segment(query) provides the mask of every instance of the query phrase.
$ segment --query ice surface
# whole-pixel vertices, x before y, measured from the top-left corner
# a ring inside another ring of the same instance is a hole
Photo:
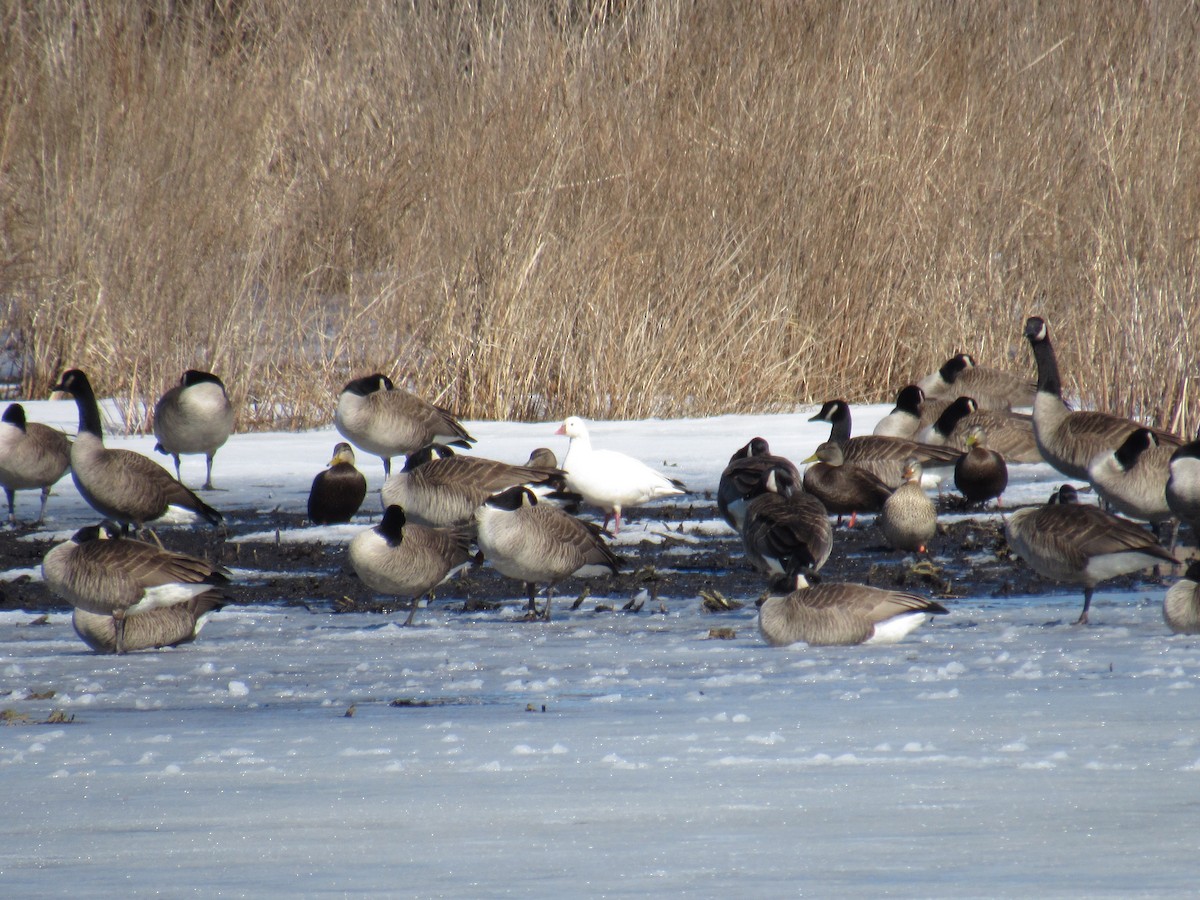
[[[1171,636],[1161,620],[1162,589],[1122,593],[1100,589],[1096,627],[1073,628],[1079,594],[951,600],[950,611],[893,646],[771,649],[757,634],[753,606],[714,618],[694,599],[637,615],[557,610],[552,624],[517,622],[515,611],[452,614],[436,603],[408,629],[385,617],[270,607],[230,607],[213,617],[193,645],[120,658],[95,656],[74,636],[68,614],[0,613],[0,705],[37,722],[62,709],[70,723],[0,726],[0,889],[5,897],[185,895],[594,896],[1190,896],[1195,889],[1200,748],[1195,718],[1200,639]],[[661,465],[695,491],[713,491],[728,455],[758,433],[778,452],[799,460],[828,435],[805,415],[592,424],[593,441]],[[309,484],[339,437],[328,429],[300,434],[236,435],[216,457],[214,506],[303,511]],[[552,424],[471,423],[480,454],[520,462],[539,444],[566,451]],[[51,498],[45,532],[65,536],[94,518],[66,480]],[[1047,466],[1017,467],[1006,503],[1041,500],[1059,479]],[[72,404],[30,403],[30,420],[76,423]],[[279,536],[347,541],[361,524]],[[866,433],[887,407],[854,410],[856,431]],[[376,491],[383,480],[379,461],[364,454],[358,462]],[[110,438],[110,444],[150,452],[153,437]],[[184,457],[185,481],[203,480],[202,457]],[[708,519],[686,528],[691,540],[722,531]],[[713,623],[735,628],[734,640],[707,640]],[[643,539],[644,521],[622,531],[622,541]]]

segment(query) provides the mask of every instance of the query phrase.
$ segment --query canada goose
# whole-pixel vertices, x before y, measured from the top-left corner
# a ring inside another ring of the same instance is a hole
[[[798,642],[816,646],[882,643],[895,643],[927,620],[930,615],[948,614],[949,610],[935,601],[913,594],[848,583],[823,583],[811,585],[802,574],[792,580],[782,576],[773,583],[770,597],[760,605],[758,621],[761,634],[773,646],[783,646]]]
[[[959,353],[947,360],[939,370],[923,379],[919,384],[928,398],[952,398],[963,395],[975,398],[981,409],[994,410],[1007,410],[1013,407],[1029,407],[1034,403],[1035,384],[1028,378],[995,368],[977,366],[973,357],[969,354]]]
[[[384,505],[401,505],[410,521],[437,527],[466,523],[473,519],[476,508],[488,497],[502,490],[521,484],[537,484],[563,478],[565,473],[557,468],[546,469],[511,464],[485,458],[456,455],[449,446],[435,444],[409,455],[402,470],[392,475],[385,481],[381,492]]]
[[[188,643],[195,639],[210,616],[224,606],[223,601],[211,591],[185,602],[125,616],[122,629],[123,652],[152,649]],[[117,621],[112,615],[99,615],[75,607],[72,618],[72,624],[77,635],[95,652],[105,654],[117,653]]]
[[[14,402],[8,406],[0,420],[0,486],[4,487],[8,505],[9,521],[15,525],[15,495],[18,490],[41,488],[41,504],[35,525],[42,523],[47,502],[52,486],[63,476],[70,462],[70,442],[62,432],[43,424],[26,422],[24,407]]]
[[[766,470],[762,476],[762,490],[745,507],[742,534],[747,558],[755,568],[766,574],[784,574],[793,575],[801,569],[819,570],[827,560],[832,548],[833,534],[826,508],[816,497],[801,490],[793,468],[788,464]]]
[[[367,487],[366,479],[356,467],[354,450],[349,443],[339,442],[335,447],[326,469],[316,475],[311,486],[307,506],[308,518],[313,524],[322,525],[348,523],[357,512],[365,498]]]
[[[718,508],[726,522],[737,531],[741,532],[746,506],[766,489],[764,477],[769,471],[781,467],[787,469],[793,484],[800,484],[800,473],[789,460],[771,454],[768,442],[760,437],[755,437],[734,453],[720,477],[717,495]]]
[[[219,377],[209,372],[191,369],[183,373],[179,384],[167,390],[157,402],[154,409],[153,430],[158,441],[155,450],[173,457],[177,479],[181,481],[180,455],[204,453],[206,459],[206,479],[201,489],[213,490],[211,474],[214,455],[226,442],[232,433],[234,424],[234,410],[229,401],[224,384]]]
[[[223,586],[227,581],[224,571],[204,560],[136,540],[116,536],[118,526],[106,524],[80,529],[67,541],[52,548],[43,559],[43,576],[48,589],[77,608],[113,620],[112,649],[119,654],[129,649],[138,649],[147,632],[137,625],[137,638],[127,646],[123,637],[126,618],[139,617],[167,607],[190,604],[200,598],[217,606],[225,597]]]
[[[1168,589],[1164,598],[1163,615],[1167,624],[1175,634],[1200,634],[1200,560],[1193,560],[1189,565],[1183,577]]]
[[[921,486],[922,466],[916,459],[909,458],[903,470],[904,481],[885,501],[878,521],[886,539],[894,549],[907,551],[924,552],[937,531],[937,514],[934,505]]]
[[[381,457],[386,477],[391,475],[391,458],[397,455],[407,455],[433,443],[439,443],[465,448],[475,442],[451,412],[395,386],[388,376],[377,373],[350,381],[341,391],[335,413],[335,426],[339,433],[358,448]]]
[[[1009,516],[1005,528],[1009,547],[1043,577],[1084,585],[1084,604],[1082,612],[1075,624],[1087,624],[1094,587],[1101,581],[1147,568],[1163,562],[1177,563],[1171,554],[1161,547],[1150,533],[1134,523],[1110,514],[1093,505],[1078,505],[1075,501],[1075,488],[1066,484],[1053,494],[1046,505],[1018,510]]]
[[[1169,462],[1170,473],[1166,489],[1167,504],[1181,521],[1190,523],[1196,538],[1200,528],[1200,431],[1198,431],[1196,439],[1182,446],[1175,451]]]
[[[1008,485],[1008,472],[1004,457],[988,446],[986,430],[976,424],[966,434],[967,452],[956,462],[954,477],[955,485],[968,503],[982,503],[994,498],[999,498]]]
[[[131,525],[141,529],[146,523],[163,516],[172,505],[199,515],[215,526],[222,524],[222,516],[151,459],[128,449],[105,449],[99,408],[89,379],[80,369],[66,371],[54,389],[69,392],[74,396],[79,414],[79,431],[71,447],[71,468],[73,481],[86,502],[105,517],[116,521],[126,528]]]
[[[361,580],[375,592],[411,598],[410,612],[403,625],[412,624],[421,597],[427,594],[469,562],[470,529],[462,526],[447,528],[431,528],[415,523],[407,523],[402,507],[392,505],[387,508],[379,525],[365,530],[355,536],[349,545],[349,557],[353,568]]]
[[[870,471],[890,488],[898,487],[902,480],[902,472],[905,461],[910,457],[915,457],[927,468],[953,465],[962,452],[944,447],[937,447],[905,439],[874,435],[851,437],[852,420],[849,406],[843,399],[824,402],[820,411],[808,420],[831,423],[830,441],[841,446],[845,462]]]
[[[907,385],[898,392],[894,409],[877,423],[873,431],[873,435],[899,438],[909,440],[916,440],[920,431],[933,423],[949,404],[947,400],[927,399],[921,388],[915,385]]]
[[[988,436],[990,448],[1004,456],[1006,461],[1016,463],[1041,463],[1042,457],[1034,437],[1032,418],[994,410],[981,410],[973,397],[961,396],[951,402],[933,424],[919,432],[918,439],[936,446],[947,446],[960,451],[966,451],[965,437],[969,429],[975,426],[984,428]]]
[[[1041,317],[1030,317],[1026,322],[1024,334],[1031,346],[1038,370],[1037,392],[1033,409],[1034,431],[1036,442],[1044,460],[1069,478],[1088,481],[1088,465],[1098,454],[1114,450],[1140,425],[1132,420],[1098,411],[1071,411],[1063,401],[1061,380],[1054,350],[1050,340],[1047,323]],[[1161,443],[1178,446],[1182,442],[1177,436],[1152,428]]]
[[[1177,448],[1170,446],[1161,446],[1153,432],[1144,428],[1136,428],[1115,450],[1098,454],[1088,466],[1088,478],[1098,495],[1117,512],[1130,518],[1147,521],[1157,529],[1160,524],[1172,518],[1173,513],[1167,501],[1166,488],[1170,473],[1170,459]]]
[[[892,490],[873,473],[862,467],[845,462],[843,451],[835,441],[828,441],[818,446],[815,453],[802,462],[810,463],[803,476],[803,488],[822,502],[829,513],[837,515],[839,522],[842,515],[851,514],[850,528],[855,524],[857,512],[879,512]]]
[[[638,460],[619,452],[592,448],[587,427],[581,418],[573,416],[566,419],[555,433],[567,436],[570,440],[562,465],[569,489],[580,494],[586,502],[605,510],[604,528],[611,517],[616,519],[614,533],[620,532],[621,513],[624,508],[637,506],[662,497],[684,493],[686,489],[681,482],[666,477]]]
[[[537,616],[535,597],[537,583],[547,583],[547,600],[540,617],[550,621],[553,587],[586,565],[607,566],[615,575],[621,562],[604,542],[601,529],[590,523],[577,519],[553,505],[540,502],[528,487],[517,485],[488,498],[475,512],[478,545],[485,558],[505,576],[525,582],[528,593],[528,609]]]

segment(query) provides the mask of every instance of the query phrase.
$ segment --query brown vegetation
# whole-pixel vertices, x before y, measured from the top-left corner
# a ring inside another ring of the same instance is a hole
[[[942,0],[855,3],[613,2],[574,0],[452,3],[291,0],[116,0],[106,3],[13,0],[0,10],[0,323],[24,356],[23,392],[39,397],[65,365],[96,370],[98,390],[130,400],[130,427],[144,427],[144,407],[192,365],[221,373],[242,410],[238,427],[328,424],[336,393],[348,378],[379,369],[469,418],[678,415],[779,409],[834,396],[877,402],[958,350],[1033,373],[1020,328],[1030,312],[1049,318],[1069,385],[1087,406],[1140,414],[1170,428],[1194,430],[1200,408],[1196,345],[1200,338],[1200,14],[1190,2],[947,3]]]

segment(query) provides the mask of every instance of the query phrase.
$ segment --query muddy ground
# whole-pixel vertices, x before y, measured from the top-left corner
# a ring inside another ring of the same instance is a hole
[[[651,593],[640,608],[644,614],[716,593],[734,602],[751,603],[763,593],[767,581],[743,560],[740,538],[732,534],[694,534],[695,522],[718,519],[715,504],[709,497],[682,504],[663,504],[631,514],[628,531],[637,532],[640,521],[657,520],[665,525],[669,536],[660,543],[622,544],[616,549],[626,564],[619,575],[567,580],[556,594],[555,612],[564,612],[587,590],[579,608],[590,612],[607,607],[619,612],[645,588]],[[388,615],[407,608],[407,600],[377,596],[356,577],[347,560],[346,544],[232,540],[242,535],[300,528],[306,524],[301,516],[228,509],[225,541],[208,528],[160,527],[159,535],[166,547],[210,558],[218,557],[228,567],[265,573],[260,577],[236,577],[230,591],[234,603],[303,606],[316,612],[373,611]],[[850,581],[911,590],[952,602],[956,597],[993,598],[1044,593],[1083,595],[1078,586],[1047,582],[1009,552],[999,519],[988,517],[945,523],[925,559],[887,549],[879,530],[871,523],[836,528],[834,550],[820,575],[827,581]],[[524,604],[523,588],[484,563],[438,590],[435,602],[458,610],[469,604]],[[0,609],[20,609],[35,613],[70,608],[47,591],[41,581],[26,577],[0,584]],[[4,569],[38,567],[51,542],[21,538],[33,532],[28,527],[0,530],[0,557]],[[1105,587],[1161,584],[1152,571],[1105,582]],[[956,512],[955,498],[943,497],[941,509]]]

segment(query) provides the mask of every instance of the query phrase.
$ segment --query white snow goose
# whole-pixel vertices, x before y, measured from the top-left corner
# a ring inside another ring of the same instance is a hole
[[[561,467],[566,473],[567,487],[582,496],[584,501],[605,510],[604,528],[612,517],[615,521],[614,533],[619,533],[622,509],[638,506],[659,498],[685,493],[686,489],[681,482],[668,478],[637,459],[616,451],[592,448],[587,427],[581,418],[573,416],[566,419],[556,432],[571,439]]]

